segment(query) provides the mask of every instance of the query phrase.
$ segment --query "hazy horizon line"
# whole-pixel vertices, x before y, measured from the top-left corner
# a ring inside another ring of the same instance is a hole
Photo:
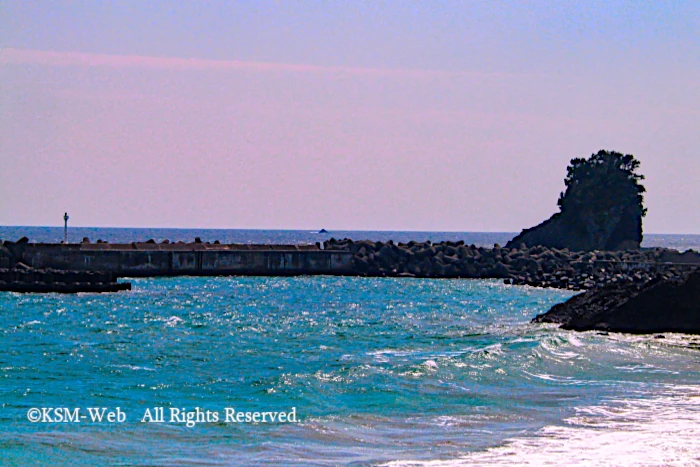
[[[321,229],[311,228],[237,228],[205,227],[168,227],[154,226],[146,227],[130,226],[126,227],[120,226],[98,226],[74,225],[68,228],[76,228],[113,229],[145,229],[180,230],[228,230],[271,231],[292,231],[317,232]],[[336,232],[404,232],[427,233],[479,233],[502,234],[519,234],[520,231],[478,230],[419,230],[407,229],[403,230],[391,229],[329,229],[325,228],[329,234]],[[63,229],[63,225],[0,225],[0,228],[52,228]],[[700,236],[700,233],[678,232],[643,232],[643,235],[683,235]]]

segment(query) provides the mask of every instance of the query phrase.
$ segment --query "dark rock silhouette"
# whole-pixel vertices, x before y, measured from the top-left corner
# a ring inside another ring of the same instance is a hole
[[[0,291],[31,293],[68,293],[91,292],[113,292],[131,290],[131,283],[125,282],[118,282],[115,274],[108,272],[61,270],[55,269],[38,269],[32,268],[22,263],[18,263],[12,268],[0,268]]]
[[[661,275],[641,286],[631,283],[618,284],[591,290],[573,297],[564,303],[556,305],[548,312],[535,318],[532,322],[543,323],[559,323],[562,328],[580,331],[592,330],[639,333],[676,332],[700,334],[700,269],[680,276]]]
[[[643,194],[645,189],[639,182],[645,178],[636,173],[640,163],[631,155],[601,150],[587,160],[579,158],[573,159],[567,169],[566,192],[561,194],[558,203],[560,211],[547,220],[535,227],[524,230],[507,244],[507,248],[519,247],[523,243],[529,246],[542,245],[551,248],[567,248],[572,251],[613,250],[624,250],[639,249],[642,239],[642,217],[647,213],[643,206]]]
[[[8,268],[15,264],[14,257],[11,251],[4,246],[5,245],[0,245],[0,268]]]
[[[412,242],[406,243],[342,240],[331,239],[323,243],[323,250],[342,250],[352,252],[355,273],[361,276],[387,276],[433,278],[498,278],[509,284],[562,288],[572,290],[585,290],[610,284],[623,283],[643,284],[660,273],[676,276],[700,266],[700,254],[690,251],[683,253],[659,248],[653,249],[622,251],[603,251],[583,252],[537,246],[507,249],[495,245],[493,249],[466,245],[462,242]]]

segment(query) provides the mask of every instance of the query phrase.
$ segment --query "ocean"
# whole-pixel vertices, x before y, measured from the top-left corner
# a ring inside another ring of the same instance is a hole
[[[447,466],[478,465],[583,465],[675,466],[700,465],[700,336],[670,334],[644,336],[565,331],[550,325],[529,324],[533,317],[574,294],[568,291],[504,285],[495,280],[468,280],[304,276],[296,277],[202,277],[132,278],[131,292],[73,295],[0,293],[0,465],[115,465],[124,466],[237,465],[323,465]],[[74,228],[70,235],[119,242],[154,239],[248,242],[304,243],[326,238],[312,232]],[[438,241],[452,239],[483,245],[502,244],[513,234],[413,232],[330,232],[327,237]],[[0,227],[0,238],[14,240],[25,234],[33,241],[59,241],[63,229]],[[647,240],[683,250],[700,246],[699,236],[656,236]]]
[[[311,244],[334,238],[338,239],[349,238],[357,240],[408,242],[413,240],[423,242],[428,240],[432,242],[464,240],[466,244],[474,244],[478,246],[491,247],[495,244],[504,245],[518,233],[512,232],[432,232],[410,231],[331,231],[321,234],[317,231],[301,230],[256,230],[234,229],[199,229],[71,227],[68,230],[68,243],[80,243],[85,237],[94,242],[100,240],[116,243],[127,243],[152,239],[158,242],[165,240],[192,242],[197,236],[203,241],[246,244],[252,243],[275,244]],[[64,232],[62,227],[42,227],[0,226],[0,240],[15,241],[25,236],[32,242],[55,243],[63,241]],[[664,247],[684,251],[690,249],[700,252],[700,234],[645,234],[642,244],[642,248]]]

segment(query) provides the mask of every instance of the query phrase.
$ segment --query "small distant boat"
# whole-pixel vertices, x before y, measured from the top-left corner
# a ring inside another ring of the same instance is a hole
[[[325,229],[323,228],[317,233],[322,234],[327,233],[329,232]]]

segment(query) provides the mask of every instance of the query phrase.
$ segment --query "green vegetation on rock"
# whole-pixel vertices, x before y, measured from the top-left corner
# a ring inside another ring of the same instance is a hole
[[[524,242],[527,246],[541,245],[553,248],[568,248],[572,250],[604,250],[639,249],[642,239],[642,219],[647,212],[643,205],[643,194],[646,190],[640,182],[645,177],[636,172],[640,165],[633,155],[602,150],[587,159],[577,158],[571,160],[565,181],[566,191],[560,195],[558,202],[560,211],[538,226],[526,230],[509,242],[508,246],[517,246]]]

